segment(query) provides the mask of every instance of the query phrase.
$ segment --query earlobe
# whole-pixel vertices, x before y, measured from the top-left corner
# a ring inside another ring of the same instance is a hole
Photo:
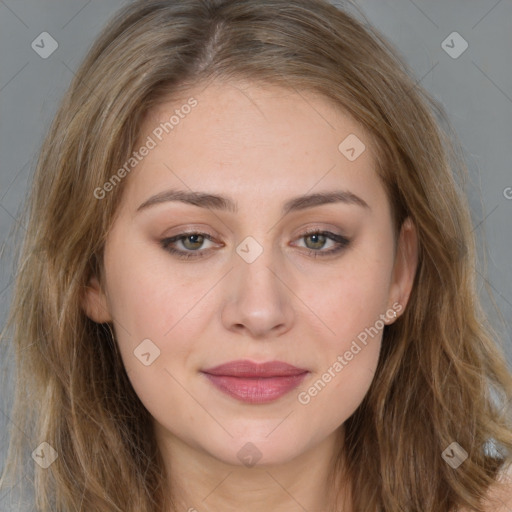
[[[393,279],[390,292],[390,303],[400,303],[403,312],[405,309],[411,294],[418,263],[418,238],[416,228],[410,217],[407,217],[403,223],[400,232],[393,273]]]
[[[102,289],[96,276],[93,276],[90,280],[82,296],[82,308],[87,316],[96,323],[103,323],[112,321],[107,302],[105,293]]]

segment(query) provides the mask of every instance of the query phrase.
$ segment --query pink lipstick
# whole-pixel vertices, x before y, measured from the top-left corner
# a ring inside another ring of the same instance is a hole
[[[266,403],[276,400],[288,393],[299,385],[309,372],[305,369],[299,368],[283,362],[277,361],[262,363],[257,363],[247,360],[236,360],[211,368],[202,371],[213,385],[221,391],[234,398],[244,402],[253,404]]]

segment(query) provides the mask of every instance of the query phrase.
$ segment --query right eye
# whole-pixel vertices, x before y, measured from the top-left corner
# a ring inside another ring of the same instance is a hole
[[[212,241],[212,238],[209,234],[200,232],[186,232],[175,236],[163,239],[160,242],[161,246],[167,251],[181,259],[199,258],[204,256],[207,251],[199,251],[206,240]],[[184,249],[178,249],[174,246],[178,243],[181,243]]]

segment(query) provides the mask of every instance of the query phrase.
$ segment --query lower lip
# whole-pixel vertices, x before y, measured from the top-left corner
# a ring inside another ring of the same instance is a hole
[[[301,374],[290,376],[258,378],[247,378],[228,376],[213,375],[205,373],[210,382],[221,391],[230,396],[243,402],[255,404],[271,402],[278,399],[297,387],[304,379],[309,372],[305,372]]]

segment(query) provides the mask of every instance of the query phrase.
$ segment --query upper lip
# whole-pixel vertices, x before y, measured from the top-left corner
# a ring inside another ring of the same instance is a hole
[[[258,363],[248,360],[235,360],[201,371],[211,375],[216,375],[240,377],[277,377],[292,376],[302,374],[309,371],[305,369],[296,367],[287,363],[279,361],[273,361]]]

